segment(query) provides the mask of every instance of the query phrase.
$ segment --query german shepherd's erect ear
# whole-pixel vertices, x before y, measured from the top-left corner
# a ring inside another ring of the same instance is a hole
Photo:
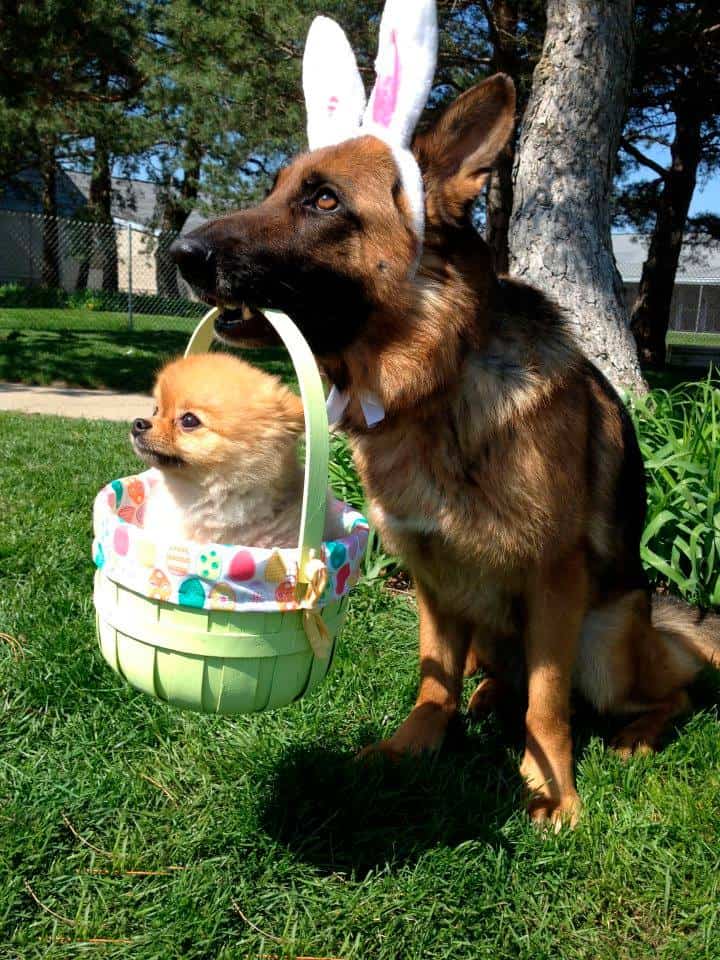
[[[413,144],[413,151],[417,158],[425,181],[427,218],[429,223],[453,222],[462,218],[485,184],[492,168],[511,136],[515,121],[515,89],[512,80],[504,74],[496,74],[465,92],[447,108],[428,131],[417,136]]]

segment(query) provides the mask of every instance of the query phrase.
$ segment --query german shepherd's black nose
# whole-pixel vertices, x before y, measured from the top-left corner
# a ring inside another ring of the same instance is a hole
[[[208,290],[214,289],[216,281],[215,265],[215,256],[213,250],[201,240],[189,236],[179,238],[171,245],[169,252],[179,268],[182,275],[190,284]]]

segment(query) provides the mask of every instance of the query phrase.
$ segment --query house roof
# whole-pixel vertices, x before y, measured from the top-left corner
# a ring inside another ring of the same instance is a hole
[[[112,177],[111,211],[114,220],[136,224],[140,226],[157,228],[160,220],[162,202],[157,184],[146,181]],[[42,184],[38,169],[30,168],[17,177],[14,183],[0,186],[0,209],[5,210],[38,214],[42,212],[41,202]],[[87,204],[90,187],[90,174],[61,168],[56,179],[56,198],[59,217],[72,217]],[[189,232],[207,219],[194,209],[184,225],[183,232]]]
[[[114,219],[136,223],[143,226],[148,226],[156,222],[158,210],[158,190],[156,185],[149,182],[112,177],[112,194],[111,211]],[[42,181],[39,171],[34,168],[29,168],[16,177],[14,182],[0,186],[0,209],[37,214],[41,213]],[[90,175],[60,167],[56,179],[56,201],[59,217],[72,217],[86,205],[89,196]]]
[[[161,198],[157,184],[146,181],[112,177],[112,215],[115,220],[157,229],[160,219]],[[720,284],[720,242],[709,239],[701,244],[684,244],[675,280],[676,284]],[[649,238],[641,234],[619,233],[612,235],[612,245],[618,269],[624,283],[639,283],[648,248]],[[22,212],[41,213],[41,179],[37,169],[28,169],[18,179],[22,184],[0,187],[0,209]],[[57,179],[57,203],[60,216],[71,217],[87,203],[91,175],[62,168]],[[182,233],[187,233],[200,225],[208,219],[195,208],[183,226]]]
[[[112,186],[111,212],[114,219],[132,222],[145,226],[156,223],[158,216],[158,189],[156,184],[150,182],[112,177]],[[65,169],[65,174],[70,181],[85,198],[89,196],[90,174]]]
[[[681,252],[675,283],[696,285],[705,284],[720,284],[720,242],[709,239],[701,244],[685,244]],[[623,283],[639,283],[643,265],[647,257],[649,238],[638,234],[613,234],[612,241],[615,258]]]

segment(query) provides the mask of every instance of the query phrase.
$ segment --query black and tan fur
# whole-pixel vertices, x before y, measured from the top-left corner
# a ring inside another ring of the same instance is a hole
[[[414,576],[420,615],[421,683],[415,709],[390,739],[371,748],[393,755],[437,749],[460,702],[462,674],[482,667],[487,674],[469,704],[477,714],[508,694],[518,662],[527,678],[526,747],[521,769],[530,790],[530,813],[535,820],[574,821],[580,807],[573,776],[569,700],[574,685],[602,711],[635,714],[616,742],[624,753],[654,748],[668,720],[688,706],[685,688],[705,662],[719,660],[718,623],[675,603],[651,602],[638,553],[645,512],[644,472],[633,428],[614,390],[577,348],[558,309],[541,292],[493,272],[489,251],[469,223],[469,208],[513,129],[513,84],[500,74],[462,95],[413,146],[425,180],[427,229],[419,271],[410,275],[416,249],[398,173],[388,147],[368,136],[300,156],[281,173],[271,193],[260,206],[211,222],[177,244],[177,262],[205,299],[228,306],[218,331],[231,342],[265,342],[269,337],[253,307],[270,305],[288,311],[300,325],[330,380],[352,397],[344,421],[377,526],[390,549],[404,556]],[[387,417],[371,430],[366,427],[358,400],[364,389],[381,397]]]

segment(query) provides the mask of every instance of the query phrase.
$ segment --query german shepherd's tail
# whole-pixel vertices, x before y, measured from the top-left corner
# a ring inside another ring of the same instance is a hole
[[[652,624],[668,645],[696,660],[701,662],[697,668],[706,663],[720,670],[720,616],[690,606],[675,598],[655,595],[652,601]]]

